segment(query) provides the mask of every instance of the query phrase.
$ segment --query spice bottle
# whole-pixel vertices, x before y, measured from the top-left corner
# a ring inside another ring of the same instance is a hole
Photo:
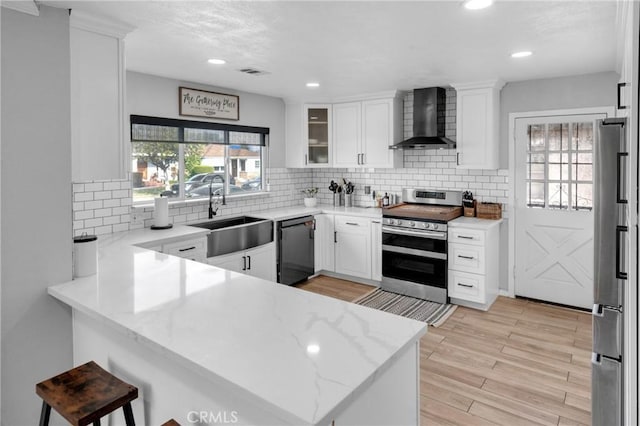
[[[385,193],[385,196],[383,198],[383,207],[388,206],[389,206],[390,202],[389,198],[388,193]]]

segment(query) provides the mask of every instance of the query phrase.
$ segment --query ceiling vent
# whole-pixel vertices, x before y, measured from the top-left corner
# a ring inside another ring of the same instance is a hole
[[[244,69],[240,69],[237,71],[251,75],[258,76],[265,75],[269,74],[269,72],[252,68],[242,68]]]

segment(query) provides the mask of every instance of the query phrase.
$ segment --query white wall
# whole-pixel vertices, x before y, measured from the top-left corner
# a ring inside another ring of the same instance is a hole
[[[69,308],[46,295],[47,286],[70,280],[72,271],[71,208],[70,92],[69,18],[66,10],[41,6],[40,16],[36,17],[4,9],[1,18],[2,66],[1,79],[2,150],[1,165],[1,204],[2,298],[1,302],[2,422],[7,425],[37,425],[41,402],[35,394],[35,383],[72,367],[71,317]]]
[[[225,123],[270,128],[270,166],[276,168],[285,167],[285,105],[283,99],[239,91],[233,89],[210,86],[196,83],[177,80],[129,71],[127,75],[127,114],[154,116],[160,117],[199,120],[196,118],[179,116],[178,88],[182,86],[223,93],[238,95],[240,108],[240,121],[201,119],[205,121],[216,121]]]
[[[617,101],[616,93],[619,76],[614,72],[605,72],[585,75],[507,83],[501,91],[500,136],[500,165],[504,168],[508,168],[508,157],[512,143],[508,138],[508,118],[510,113],[521,112],[605,106],[614,106]]]

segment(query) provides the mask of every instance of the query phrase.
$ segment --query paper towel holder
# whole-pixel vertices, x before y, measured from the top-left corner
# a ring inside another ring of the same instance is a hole
[[[164,230],[169,229],[173,227],[173,224],[169,223],[165,224],[167,225],[157,225],[155,224],[150,226],[150,229],[155,230]],[[162,200],[163,198],[163,194],[160,194],[160,195],[159,199],[156,199],[155,205],[156,211],[154,212],[154,216],[156,216],[156,220],[158,220],[158,218],[157,214],[158,214],[157,210],[159,206],[158,201]],[[164,211],[165,215],[168,215],[168,202],[164,204]],[[168,216],[167,218],[166,222],[168,222]]]

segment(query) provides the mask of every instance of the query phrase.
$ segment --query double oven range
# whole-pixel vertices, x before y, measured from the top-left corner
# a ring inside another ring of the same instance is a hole
[[[382,236],[382,289],[401,294],[442,303],[448,303],[447,285],[448,255],[447,238],[447,222],[462,215],[462,192],[419,189],[403,189],[402,199],[403,203],[383,209]]]

